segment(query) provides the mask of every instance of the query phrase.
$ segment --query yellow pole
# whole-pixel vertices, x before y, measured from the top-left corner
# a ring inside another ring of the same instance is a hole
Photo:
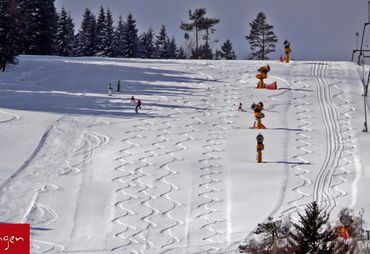
[[[258,150],[260,151],[257,151],[257,163],[261,163],[262,161],[262,151]]]

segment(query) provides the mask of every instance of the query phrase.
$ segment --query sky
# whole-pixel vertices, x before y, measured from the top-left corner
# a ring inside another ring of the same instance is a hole
[[[181,21],[188,22],[188,9],[193,10],[197,8],[206,8],[208,17],[220,18],[220,23],[215,26],[216,30],[212,38],[219,40],[212,45],[214,49],[219,48],[223,42],[229,39],[232,43],[238,58],[243,60],[249,53],[249,45],[244,36],[249,35],[250,28],[249,24],[257,15],[261,11],[267,15],[267,22],[274,26],[274,31],[278,38],[278,42],[276,46],[276,52],[269,55],[270,59],[278,59],[283,52],[282,40],[288,39],[291,43],[292,58],[298,60],[350,60],[352,52],[356,47],[356,32],[360,32],[360,40],[364,24],[368,19],[368,0],[197,0],[83,0],[56,0],[56,5],[58,12],[63,5],[71,13],[76,25],[76,31],[80,26],[83,13],[86,6],[96,14],[101,5],[111,10],[116,21],[119,15],[126,17],[130,11],[136,20],[139,33],[145,31],[151,26],[157,34],[161,25],[165,25],[170,36],[174,35],[179,45],[184,43],[184,33],[179,27]],[[365,50],[370,46],[370,31],[365,38]]]

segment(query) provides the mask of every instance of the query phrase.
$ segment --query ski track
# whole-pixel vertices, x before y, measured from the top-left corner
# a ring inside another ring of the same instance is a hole
[[[137,159],[130,160],[130,157],[136,155],[135,150],[144,148],[134,140],[137,139],[145,139],[141,132],[156,131],[151,129],[157,127],[155,120],[151,121],[144,119],[131,128],[140,130],[138,131],[129,131],[125,133],[132,136],[123,140],[128,146],[120,151],[123,157],[116,159],[124,163],[115,169],[126,173],[121,177],[113,179],[114,182],[118,181],[126,185],[115,190],[127,197],[117,202],[115,206],[121,209],[123,214],[112,221],[124,225],[124,230],[114,235],[124,240],[125,244],[111,249],[114,250],[130,248],[131,253],[144,253],[148,251],[154,251],[154,243],[149,240],[147,236],[148,230],[154,229],[158,230],[164,243],[159,247],[159,253],[165,253],[169,252],[180,242],[180,238],[172,233],[172,229],[185,223],[173,216],[172,212],[182,204],[171,197],[171,193],[176,191],[180,188],[169,181],[170,177],[179,174],[176,170],[171,167],[171,164],[184,159],[175,154],[188,148],[183,144],[193,139],[188,133],[181,134],[186,138],[183,140],[174,142],[169,138],[170,130],[178,127],[173,123],[179,119],[175,117],[180,111],[175,112],[166,116],[167,121],[161,122],[161,126],[166,126],[158,130],[159,134],[156,135],[156,142],[151,143],[151,148],[144,151],[144,156]],[[167,172],[159,176],[148,173],[152,165],[148,160],[153,157],[163,157],[168,158],[166,162],[160,165],[158,169],[162,169]],[[127,216],[138,216],[144,226],[140,228],[121,221]],[[156,199],[165,199],[170,204],[170,208],[163,210],[159,207],[153,207],[150,202]],[[168,222],[163,225],[158,225],[151,221],[157,216],[166,217]],[[124,207],[129,202],[133,202],[134,200],[138,201],[136,210],[131,210]],[[139,215],[140,206],[144,206],[148,208],[149,212],[144,215]],[[137,164],[142,165],[128,172],[124,167],[128,165],[135,165]],[[150,194],[151,190],[155,188],[161,190],[160,194],[155,196]],[[155,177],[151,184],[148,184],[143,181],[147,177]],[[140,201],[139,194],[145,194],[144,198]],[[177,148],[173,150],[168,150],[173,144]],[[140,188],[140,190],[135,192],[134,188]],[[161,229],[156,229],[160,227],[164,227]]]
[[[31,156],[11,178],[4,182],[2,186],[2,195],[5,199],[15,191],[18,193],[15,197],[19,197],[16,203],[23,204],[24,212],[20,221],[31,224],[31,233],[33,226],[51,226],[60,218],[54,209],[44,204],[40,203],[40,197],[47,195],[52,195],[52,192],[60,188],[56,185],[49,182],[54,178],[60,176],[58,170],[54,171],[48,169],[57,168],[62,164],[57,154],[62,154],[61,150],[68,151],[68,142],[73,142],[73,136],[68,138],[68,134],[73,128],[73,132],[77,133],[74,124],[78,122],[70,121],[65,117],[61,117],[49,127],[49,128],[44,134]],[[92,132],[90,133],[86,132],[81,140],[76,143],[76,149],[71,152],[82,160],[75,164],[81,166],[89,161],[93,152],[101,146],[107,143],[109,139],[105,136]],[[56,253],[64,251],[65,247],[60,244],[39,239],[43,237],[37,235],[31,238],[31,247],[32,253]],[[18,182],[23,183],[27,183],[28,187],[17,188]],[[62,146],[61,142],[65,142],[66,145]],[[11,202],[7,205],[13,206]],[[19,194],[21,190],[23,194]],[[28,192],[24,194],[22,191]]]
[[[0,110],[0,114],[2,114],[6,116],[5,118],[8,118],[6,119],[5,120],[0,117],[0,124],[3,123],[7,123],[11,122],[15,120],[19,120],[20,118],[21,117],[17,115],[12,113],[7,112]]]
[[[303,183],[291,189],[297,194],[298,198],[295,199],[288,202],[288,209],[284,210],[280,215],[280,217],[286,216],[287,214],[292,215],[299,211],[303,205],[304,199],[312,197],[312,195],[303,190],[308,185],[312,185],[312,181],[305,175],[312,172],[303,165],[310,163],[303,157],[314,152],[308,148],[313,145],[308,141],[312,138],[310,134],[312,128],[308,127],[313,123],[308,119],[312,119],[311,111],[308,107],[313,105],[307,101],[311,95],[311,93],[304,91],[311,87],[305,82],[307,79],[294,80],[295,85],[302,83],[302,88],[297,90],[301,96],[293,98],[293,106],[300,110],[296,112],[297,117],[297,121],[300,122],[299,129],[303,130],[294,134],[296,135],[295,141],[299,143],[296,148],[300,153],[293,156],[293,158],[301,161],[302,165],[293,165],[292,167],[296,173],[294,176],[300,178]]]
[[[297,111],[297,120],[302,123],[298,127],[304,131],[295,134],[297,135],[296,141],[300,143],[296,148],[303,152],[292,157],[299,160],[303,164],[291,166],[298,172],[294,175],[302,179],[301,184],[291,189],[296,192],[298,197],[288,202],[288,208],[281,212],[280,217],[287,215],[293,216],[303,208],[312,199],[317,201],[322,207],[326,211],[330,213],[336,205],[337,199],[348,195],[347,192],[341,189],[341,185],[348,182],[352,172],[349,166],[354,162],[347,157],[353,156],[354,142],[350,120],[351,114],[355,109],[349,106],[350,100],[343,98],[344,91],[338,85],[342,81],[329,83],[327,75],[337,75],[343,72],[339,70],[333,71],[328,70],[328,63],[316,62],[311,65],[311,74],[315,82],[316,92],[325,129],[326,137],[326,150],[324,160],[320,169],[317,174],[316,179],[310,179],[306,176],[312,172],[306,164],[311,163],[304,157],[313,153],[311,139],[311,124],[312,114],[309,108],[312,104],[308,102],[311,94],[305,91],[310,86],[305,82],[307,78],[295,81],[296,84],[303,83],[302,89],[297,90],[302,96],[293,98],[295,107],[301,111]],[[307,192],[308,187],[313,185],[313,190],[312,194]],[[336,98],[342,102],[337,105],[333,102]],[[332,94],[334,89],[338,91],[335,95]]]
[[[172,193],[179,191],[179,187],[170,181],[174,177],[179,178],[179,172],[174,168],[174,163],[184,160],[178,153],[187,149],[186,142],[194,141],[193,133],[203,132],[208,133],[201,139],[205,139],[204,149],[199,160],[200,177],[201,181],[198,188],[199,205],[193,210],[191,209],[187,211],[188,216],[198,220],[196,224],[200,228],[202,247],[191,253],[222,253],[222,248],[227,237],[225,216],[219,212],[224,203],[224,199],[217,197],[224,192],[222,179],[223,167],[218,153],[224,152],[225,135],[228,128],[236,128],[232,119],[235,115],[236,105],[231,105],[235,99],[240,99],[236,86],[225,84],[218,87],[214,86],[206,88],[203,93],[198,94],[198,98],[192,99],[183,96],[175,97],[174,101],[180,105],[185,105],[198,109],[191,114],[187,109],[175,108],[171,110],[165,109],[159,109],[159,113],[164,113],[164,120],[158,119],[143,119],[136,121],[124,135],[120,155],[115,161],[120,163],[115,169],[118,176],[111,180],[116,184],[117,202],[114,204],[118,211],[112,222],[119,226],[113,236],[122,243],[114,247],[112,251],[126,251],[130,253],[178,253],[179,249],[196,248],[195,246],[189,246],[189,220],[184,221],[174,216],[173,212],[183,205],[173,197]],[[205,77],[210,83],[217,79],[206,73],[208,70],[196,70],[189,67],[194,72]],[[212,101],[220,99],[214,94],[224,92],[222,107],[218,110]],[[143,147],[143,144],[148,143],[144,133],[157,133],[154,142]],[[180,226],[184,229],[184,241],[182,244],[180,236],[175,234],[174,229]],[[177,124],[177,121],[185,117],[191,121],[183,126]],[[166,200],[165,208],[156,206],[156,202]],[[151,161],[162,160],[157,169],[152,165]],[[154,233],[157,239],[155,247],[151,237]],[[154,222],[159,217],[162,221],[160,225]],[[217,123],[210,122],[211,117],[216,119]],[[167,96],[161,96],[161,100],[168,100]],[[206,68],[212,69],[212,66],[205,64]],[[142,207],[146,207],[146,213],[142,212]],[[201,87],[207,83],[200,83]],[[171,139],[176,136],[176,140]]]

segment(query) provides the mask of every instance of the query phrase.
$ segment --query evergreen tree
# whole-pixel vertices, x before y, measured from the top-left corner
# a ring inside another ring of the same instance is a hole
[[[24,12],[26,23],[27,24],[25,34],[25,48],[24,50],[26,54],[41,54],[39,55],[54,54],[56,32],[57,30],[57,17],[56,10],[54,4],[54,0],[22,0],[22,8]]]
[[[123,57],[127,58],[131,58],[138,57],[138,51],[139,47],[138,42],[139,42],[138,37],[138,31],[136,28],[136,21],[133,17],[131,13],[127,16],[126,22],[124,23],[123,44]]]
[[[227,42],[226,40],[222,46],[221,45],[221,50],[220,54],[221,58],[228,60],[235,60],[236,58],[235,52],[233,51],[232,44],[228,39]]]
[[[251,52],[248,58],[250,59],[254,59],[265,60],[269,58],[266,56],[270,53],[275,51],[275,45],[277,41],[277,37],[273,31],[273,26],[268,24],[266,21],[266,16],[263,12],[259,12],[255,20],[250,23],[251,29],[249,35],[245,37],[248,41],[250,45]]]
[[[189,20],[192,22],[187,23],[181,22],[180,28],[186,32],[185,37],[189,37],[188,32],[194,32],[195,36],[195,49],[192,49],[192,58],[196,59],[201,58],[212,59],[213,55],[212,50],[210,47],[209,39],[211,34],[215,31],[213,27],[218,23],[219,23],[219,19],[215,18],[211,18],[205,17],[206,12],[205,8],[201,8],[194,11],[189,10]],[[201,32],[205,30],[205,35],[203,38],[205,41],[205,45],[201,46],[199,42],[201,38]]]
[[[124,55],[124,36],[125,26],[121,15],[120,14],[119,19],[117,25],[114,32],[113,47],[113,53],[115,57],[123,57]]]
[[[94,55],[100,56],[105,54],[104,53],[106,42],[107,32],[106,21],[106,17],[105,12],[103,6],[101,6],[99,12],[96,24],[96,33],[94,45]]]
[[[139,48],[139,57],[149,59],[157,57],[156,56],[156,54],[154,42],[154,33],[152,29],[150,27],[148,31],[141,34],[139,39],[140,43]]]
[[[199,9],[195,9],[195,11],[189,10],[188,12],[190,23],[187,23],[181,22],[180,28],[186,32],[193,32],[194,30],[195,36],[195,52],[198,52],[199,48],[199,41],[200,33],[203,28],[202,26],[206,12],[205,8],[201,8]]]
[[[84,14],[80,30],[77,36],[76,55],[81,56],[92,56],[94,52],[95,47],[94,46],[96,34],[96,22],[95,17],[87,7]]]
[[[177,57],[179,59],[185,59],[186,57],[185,51],[183,47],[181,45],[178,50]]]
[[[23,38],[21,32],[22,31],[23,18],[21,11],[21,7],[18,0],[0,0],[0,12],[3,15],[0,15],[0,67],[4,72],[7,63],[16,63],[16,56],[21,52],[23,43]]]
[[[168,53],[169,47],[169,41],[165,25],[162,25],[159,33],[156,37],[155,45],[156,47],[156,52],[157,58],[162,59],[168,59],[169,57],[169,51]]]
[[[222,53],[221,50],[218,50],[216,49],[214,57],[215,60],[221,60],[222,59],[222,55],[221,57]]]
[[[291,245],[296,247],[297,251],[297,254],[304,254],[308,253],[317,254],[329,254],[333,253],[334,246],[333,242],[336,238],[335,233],[328,224],[329,215],[325,212],[321,211],[317,203],[313,202],[314,203],[309,204],[305,210],[305,215],[298,214],[300,219],[299,223],[292,223],[295,231],[290,234]]]
[[[104,53],[105,56],[113,57],[114,55],[113,43],[114,39],[114,33],[113,20],[112,15],[110,9],[107,9],[106,18],[106,33]]]
[[[175,38],[173,35],[171,40],[168,39],[168,43],[167,41],[168,47],[168,55],[170,59],[176,59],[177,57],[178,50]]]
[[[204,59],[213,59],[214,56],[212,50],[209,45],[210,44],[204,44],[200,46],[198,52],[194,51],[193,52],[193,56],[197,56],[197,58]]]
[[[68,15],[64,8],[64,6],[61,10],[60,14],[58,14],[58,18],[56,40],[56,54],[58,55],[65,56],[69,56],[73,55],[74,30],[74,26],[73,21],[70,15]]]

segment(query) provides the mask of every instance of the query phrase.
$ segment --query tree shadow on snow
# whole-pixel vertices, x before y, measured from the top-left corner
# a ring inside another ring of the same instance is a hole
[[[166,65],[159,68],[142,66],[137,67],[127,66],[129,61],[118,63],[99,58],[93,60],[86,58],[55,58],[42,57],[38,60],[34,57],[24,57],[18,66],[0,76],[0,108],[68,114],[76,114],[121,117],[132,117],[136,116],[134,111],[135,105],[129,102],[132,95],[142,100],[144,110],[139,111],[140,115],[155,116],[156,110],[145,111],[145,106],[157,107],[166,110],[170,108],[176,108],[199,109],[193,106],[179,103],[170,104],[165,101],[177,101],[179,97],[184,96],[195,101],[205,89],[201,84],[216,81],[192,77],[193,73],[166,69]],[[107,86],[110,82],[115,91],[117,80],[121,80],[121,92],[107,97]],[[172,100],[171,97],[178,97]]]

